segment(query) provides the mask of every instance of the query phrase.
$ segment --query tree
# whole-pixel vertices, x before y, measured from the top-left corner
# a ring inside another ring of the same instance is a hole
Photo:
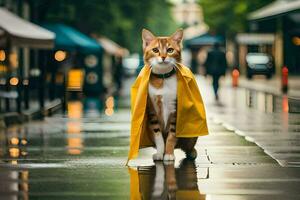
[[[94,33],[100,34],[113,40],[127,48],[133,52],[141,52],[141,32],[142,28],[146,27],[150,29],[155,33],[160,34],[169,34],[175,30],[176,26],[172,19],[170,11],[171,5],[165,0],[90,0],[86,1],[78,0],[29,0],[34,7],[36,19],[37,22],[42,23],[54,22],[57,23],[64,23],[72,26],[87,34]]]
[[[263,0],[265,1],[257,0],[203,0],[199,0],[199,4],[201,5],[203,9],[205,22],[209,25],[211,31],[221,34],[225,34],[230,37],[234,36],[238,32],[245,32],[247,29],[247,17],[249,13],[258,9],[270,3],[275,0]]]

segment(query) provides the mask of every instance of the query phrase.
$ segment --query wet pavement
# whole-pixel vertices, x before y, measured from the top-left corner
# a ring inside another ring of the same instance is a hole
[[[198,156],[195,162],[184,160],[184,155],[180,150],[176,150],[176,160],[174,164],[152,163],[151,155],[155,150],[151,148],[142,150],[138,159],[131,162],[129,168],[125,166],[129,146],[130,113],[128,108],[114,109],[114,103],[111,98],[106,101],[106,109],[100,113],[96,111],[97,103],[91,101],[82,103],[78,101],[73,101],[68,103],[69,112],[65,115],[57,114],[52,117],[20,126],[16,126],[0,132],[0,199],[178,199],[236,200],[277,199],[300,199],[300,146],[300,115],[288,112],[288,99],[275,97],[271,95],[243,89],[221,88],[221,100],[218,104],[213,101],[212,90],[204,79],[200,77],[198,82],[207,108],[208,120],[210,135],[199,138],[197,145]],[[129,104],[126,96],[122,103]],[[88,113],[84,112],[88,106]]]

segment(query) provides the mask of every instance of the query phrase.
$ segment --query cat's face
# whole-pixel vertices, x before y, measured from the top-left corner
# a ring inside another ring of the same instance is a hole
[[[158,37],[154,36],[151,32],[145,29],[143,29],[142,34],[143,46],[144,56],[144,60],[145,64],[149,65],[152,67],[160,66],[160,67],[165,65],[168,66],[176,64],[176,62],[180,62],[181,60],[181,44],[183,36],[183,30],[181,29],[177,30],[174,34],[168,37]]]

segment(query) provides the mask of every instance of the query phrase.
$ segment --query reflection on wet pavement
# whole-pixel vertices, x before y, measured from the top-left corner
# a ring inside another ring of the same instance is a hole
[[[205,200],[205,194],[200,194],[197,183],[199,178],[201,178],[197,176],[197,171],[195,162],[184,159],[178,168],[175,168],[174,163],[165,164],[162,162],[156,162],[155,165],[148,167],[138,167],[137,171],[134,169],[129,169],[131,184],[131,199],[162,199],[160,200],[169,199],[175,199],[179,200],[181,199],[190,200],[194,199]],[[208,169],[204,169],[206,173],[203,178],[208,178]]]
[[[82,117],[83,110],[81,102],[76,101],[74,102],[69,102],[68,105],[68,118],[72,121],[67,122],[67,134],[69,134],[67,137],[67,145],[68,153],[74,155],[76,155],[81,154],[83,147],[83,142],[81,130],[81,123],[80,121]]]
[[[219,200],[295,199],[299,199],[300,176],[299,169],[299,148],[300,144],[299,123],[299,115],[288,112],[286,101],[269,95],[251,94],[242,89],[230,90],[223,89],[221,103],[216,104],[209,100],[211,92],[206,88],[202,89],[207,106],[208,120],[210,135],[200,138],[196,145],[198,156],[195,162],[184,160],[184,153],[179,150],[175,150],[176,160],[174,164],[153,163],[151,155],[155,150],[151,148],[140,150],[140,157],[132,162],[129,169],[125,165],[129,146],[130,112],[128,108],[121,108],[115,109],[115,101],[108,97],[102,110],[100,104],[97,99],[85,99],[82,103],[78,101],[72,101],[68,103],[68,111],[65,115],[57,114],[42,121],[36,121],[20,126],[11,127],[0,131],[0,193],[1,199],[125,199],[196,199]],[[105,112],[106,108],[113,109],[113,112]],[[247,95],[251,96],[250,101]]]
[[[289,100],[287,96],[287,95],[280,96],[276,96],[272,94],[264,92],[246,89],[238,89],[241,90],[245,90],[246,105],[250,108],[253,108],[258,110],[259,111],[267,113],[274,113],[274,112],[278,113],[282,112],[285,113],[289,112]]]
[[[28,200],[29,198],[29,193],[28,195],[29,187],[29,171],[27,170],[1,170],[0,175],[0,189],[1,199],[18,199],[18,197],[21,199]]]
[[[292,99],[285,95],[279,96],[274,95],[265,92],[242,88],[233,89],[230,87],[223,87],[221,90],[221,102],[222,106],[218,106],[211,104],[208,108],[208,113],[214,116],[214,120],[233,130],[238,134],[245,137],[248,141],[253,142],[260,147],[270,156],[276,160],[281,166],[300,166],[300,142],[299,138],[300,126],[300,120],[299,107],[300,109],[299,99]],[[200,86],[203,85],[203,81],[201,82]],[[207,90],[205,87],[203,90]]]

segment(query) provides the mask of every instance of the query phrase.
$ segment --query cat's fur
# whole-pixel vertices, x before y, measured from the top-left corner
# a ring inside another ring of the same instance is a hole
[[[159,160],[172,161],[175,159],[174,154],[174,148],[178,147],[185,151],[189,159],[196,159],[197,154],[194,148],[197,138],[176,138],[177,95],[177,78],[176,73],[167,78],[159,78],[151,74],[148,88],[147,111],[148,121],[148,125],[152,133],[153,143],[154,141],[157,151],[157,153],[153,155],[153,160]],[[143,29],[142,34],[144,57],[145,64],[151,66],[151,72],[157,74],[165,74],[169,72],[174,68],[176,69],[176,63],[181,63],[181,44],[183,36],[183,32],[182,29],[177,30],[174,34],[169,37],[155,37],[150,31]]]

